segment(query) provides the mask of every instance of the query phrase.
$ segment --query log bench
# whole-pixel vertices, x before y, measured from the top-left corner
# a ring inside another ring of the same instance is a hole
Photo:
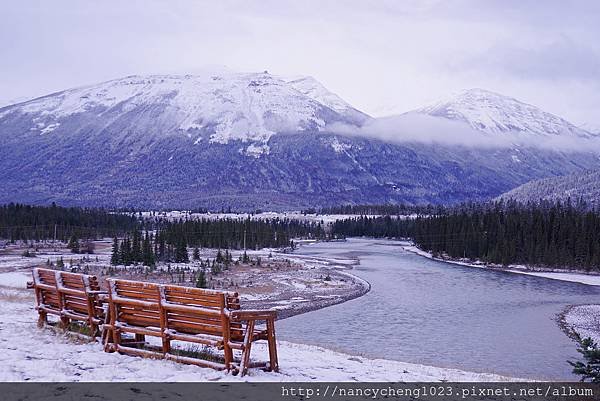
[[[47,316],[49,314],[58,316],[60,320],[60,327],[67,329],[73,321],[81,322],[88,328],[90,337],[95,338],[99,333],[99,329],[104,322],[105,316],[103,306],[103,299],[102,295],[107,293],[101,291],[96,276],[61,271],[41,268],[34,268],[32,272],[33,278],[31,285],[35,292],[36,302],[36,308],[39,314],[38,325],[42,326],[48,323]]]
[[[108,322],[105,327],[108,331],[104,350],[139,356],[164,359],[229,371],[235,374],[245,375],[250,367],[258,367],[270,371],[278,371],[278,365],[274,325],[276,311],[241,310],[238,293],[115,279],[108,279],[108,292],[109,312]],[[250,355],[252,344],[259,340],[267,341],[269,353],[269,362],[250,362]],[[190,345],[198,344],[223,351],[222,357],[210,354],[212,360],[204,359],[200,353],[180,348],[183,343]],[[158,344],[152,345],[146,341],[146,336],[155,337]],[[234,349],[241,352],[241,358],[234,358]],[[121,335],[125,333],[134,337],[127,340]],[[260,327],[256,324],[262,321],[266,322],[266,327]],[[174,348],[172,341],[178,343]]]

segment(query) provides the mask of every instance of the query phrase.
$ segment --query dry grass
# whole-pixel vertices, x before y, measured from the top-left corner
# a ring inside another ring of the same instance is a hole
[[[24,302],[33,302],[34,299],[31,291],[22,289],[17,289],[10,287],[4,286],[0,286],[0,302],[17,302],[21,303]]]

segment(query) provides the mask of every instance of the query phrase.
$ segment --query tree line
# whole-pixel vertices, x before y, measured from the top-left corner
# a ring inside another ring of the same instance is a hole
[[[33,241],[52,240],[56,238],[57,241],[66,242],[74,236],[80,239],[93,239],[111,236],[129,231],[138,225],[136,217],[129,214],[111,213],[105,209],[85,208],[67,208],[58,206],[54,203],[50,206],[36,206],[13,203],[0,206],[0,239],[11,241]]]
[[[114,237],[111,260],[112,265],[127,265],[139,263],[149,266],[154,266],[157,261],[181,263],[189,261],[188,247],[193,248],[193,256],[196,257],[199,248],[211,248],[228,250],[294,247],[293,238],[325,239],[328,237],[321,223],[276,218],[258,220],[248,219],[219,218],[215,219],[183,220],[171,221],[164,219],[159,219],[144,222],[145,232],[141,226],[127,233],[121,238]]]
[[[435,205],[418,205],[396,204],[372,205],[374,204],[364,204],[362,205],[342,205],[322,208],[317,211],[314,209],[309,209],[302,211],[305,213],[331,214],[352,215],[379,215],[386,216],[420,214],[431,214],[438,213],[443,207]]]
[[[339,236],[410,237],[422,249],[437,255],[446,255],[452,258],[463,258],[501,265],[520,264],[543,267],[600,270],[600,212],[583,203],[562,202],[518,203],[513,201],[485,204],[470,204],[444,209],[435,214],[418,216],[414,219],[392,219],[388,217],[362,217],[342,220],[333,224],[332,233]]]

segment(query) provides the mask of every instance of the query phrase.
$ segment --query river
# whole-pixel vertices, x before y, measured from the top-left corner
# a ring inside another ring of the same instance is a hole
[[[563,333],[556,321],[557,315],[569,304],[597,303],[600,299],[600,288],[586,285],[512,273],[460,266],[431,260],[403,250],[397,241],[362,239],[351,239],[346,242],[318,243],[301,247],[296,254],[338,258],[358,257],[361,263],[351,272],[371,283],[371,291],[362,297],[329,307],[279,321],[277,325],[279,339],[323,346],[352,354],[475,371],[496,373],[516,377],[540,379],[576,379],[566,361],[577,359],[576,344]]]

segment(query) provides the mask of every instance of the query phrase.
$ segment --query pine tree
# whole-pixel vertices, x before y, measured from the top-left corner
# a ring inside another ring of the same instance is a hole
[[[600,350],[595,342],[590,338],[581,339],[578,335],[577,340],[579,343],[578,352],[583,355],[585,362],[577,361],[578,362],[567,361],[573,368],[573,373],[581,376],[580,381],[585,382],[587,379],[593,383],[600,383]]]
[[[113,242],[111,254],[111,264],[113,265],[117,265],[120,263],[120,259],[119,244],[118,239],[115,235]]]
[[[130,240],[127,236],[122,242],[120,251],[121,255],[121,263],[125,265],[125,266],[129,266],[130,265],[132,261],[131,256],[131,244]]]
[[[206,277],[204,269],[200,269],[196,282],[196,287],[199,288],[206,288],[207,286]]]
[[[200,258],[200,252],[198,247],[195,247],[193,251],[193,259],[195,260],[199,260]]]
[[[149,233],[146,231],[143,242],[142,249],[142,263],[147,266],[151,267],[155,265],[155,259],[154,255],[152,251],[152,245],[151,245]]]
[[[73,234],[70,239],[67,246],[71,251],[73,253],[80,253],[80,245],[77,236],[74,234]]]
[[[131,261],[135,263],[143,261],[142,260],[142,252],[140,244],[140,234],[139,230],[135,229],[133,233],[131,244]]]
[[[187,249],[187,245],[184,237],[182,236],[178,242],[176,246],[175,253],[175,262],[179,263],[188,262],[189,262],[189,257]]]

